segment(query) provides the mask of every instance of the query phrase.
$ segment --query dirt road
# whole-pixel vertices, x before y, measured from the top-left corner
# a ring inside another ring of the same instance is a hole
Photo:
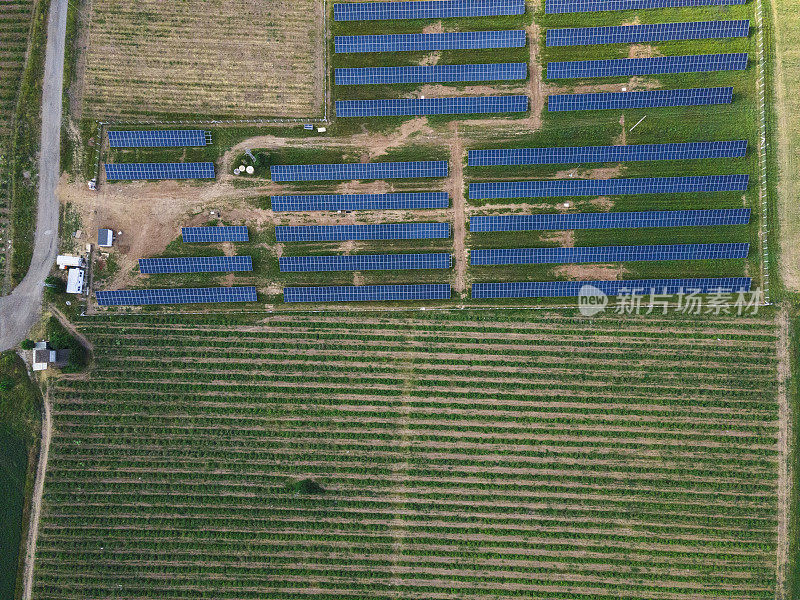
[[[41,147],[39,165],[39,179],[37,217],[33,256],[29,270],[25,277],[10,295],[0,298],[0,351],[12,348],[24,338],[40,316],[44,281],[53,265],[57,254],[58,242],[59,203],[55,193],[59,177],[60,163],[60,136],[62,113],[63,70],[67,12],[67,0],[53,0],[50,8],[43,85]]]

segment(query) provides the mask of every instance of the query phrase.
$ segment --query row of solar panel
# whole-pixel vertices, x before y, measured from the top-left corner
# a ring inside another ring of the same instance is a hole
[[[360,240],[441,239],[450,238],[450,223],[391,223],[389,224],[349,225],[339,225],[323,226],[319,225],[303,226],[276,226],[275,231],[277,242],[337,241]]]
[[[745,4],[746,0],[546,0],[546,14],[554,14],[584,12],[613,11],[634,10],[677,7],[712,6]]]
[[[447,192],[421,192],[417,193],[358,194],[340,195],[329,194],[313,195],[271,196],[271,209],[275,212],[291,211],[366,210],[398,210],[421,209],[436,209],[449,207],[449,197]]]
[[[594,77],[609,77],[643,75],[722,71],[731,70],[743,70],[747,68],[748,57],[747,53],[730,53],[728,54],[713,54],[614,59],[569,61],[548,62],[546,72],[548,80],[571,78]]]
[[[145,131],[108,131],[109,145],[114,148],[161,147],[206,146],[208,133],[203,130],[147,130]]]
[[[243,226],[213,226],[211,227],[186,227],[182,228],[182,240],[185,243],[202,242],[244,242],[249,241],[249,237],[247,227]]]
[[[405,178],[429,178],[448,177],[448,161],[418,161],[416,162],[388,162],[366,163],[291,165],[274,165],[270,167],[271,177],[274,182],[326,180],[359,180]]]
[[[424,0],[422,1],[339,3],[334,4],[334,21],[345,21],[384,20],[401,19],[436,19],[460,17],[475,17],[525,14],[525,0]]]
[[[541,197],[586,196],[700,192],[746,191],[750,175],[744,174],[728,175],[642,178],[614,179],[563,179],[508,182],[469,183],[469,199]]]
[[[482,64],[464,64],[420,66],[363,67],[343,68],[335,68],[335,85],[357,85],[411,83],[432,83],[486,81],[513,80],[527,79],[527,63],[484,63]]]
[[[749,250],[749,243],[712,243],[708,244],[687,244],[618,246],[493,249],[470,250],[470,264],[478,266],[493,265],[576,263],[624,262],[637,261],[700,260],[745,258]]]
[[[359,271],[378,270],[435,269],[449,269],[451,265],[451,255],[447,253],[431,253],[427,254],[393,254],[359,255],[305,256],[279,257],[279,272]]]
[[[701,159],[716,158],[733,158],[746,156],[747,140],[731,141],[619,145],[607,146],[584,146],[541,148],[472,150],[468,151],[468,166],[525,165],[585,163],[639,161]]]
[[[735,225],[748,224],[750,217],[751,209],[717,209],[660,211],[589,213],[516,215],[479,216],[470,216],[470,232],[494,232],[625,228],[642,228],[667,227]]]
[[[233,272],[252,271],[252,260],[250,256],[216,256],[212,257],[187,257],[138,259],[141,274],[190,273],[217,272]]]
[[[461,114],[524,112],[528,111],[528,97],[519,95],[507,96],[460,97],[363,100],[339,100],[335,102],[336,116],[341,117],[358,117],[422,115]]]
[[[385,285],[351,286],[301,287],[284,287],[284,302],[331,302],[364,301],[426,300],[445,299],[451,299],[451,286],[447,284],[420,284],[416,285]]]
[[[658,108],[665,107],[728,104],[732,103],[733,91],[732,87],[717,87],[713,88],[698,88],[623,92],[564,94],[557,94],[548,96],[548,112],[562,111],[597,110],[635,108]]]
[[[372,35],[334,36],[335,53],[355,53],[378,52],[484,49],[518,47],[524,47],[526,43],[526,35],[524,30],[502,30],[498,31],[476,31],[460,32]]]
[[[210,162],[203,162],[199,163],[137,163],[105,164],[106,180],[151,180],[174,179],[211,179],[215,178],[214,163]]]
[[[131,305],[180,304],[191,303],[244,302],[256,301],[257,297],[256,288],[251,286],[244,287],[186,288],[123,290],[99,291],[95,292],[97,301],[100,306]]]
[[[598,295],[602,293],[611,296],[639,294],[656,296],[660,294],[732,294],[749,292],[752,278],[740,277],[728,278],[658,279],[619,280],[610,281],[604,280],[533,282],[474,283],[471,289],[471,298],[476,299],[505,298],[570,297]]]
[[[546,30],[546,46],[568,46],[625,43],[642,43],[660,41],[728,38],[739,37],[748,37],[750,20],[729,20],[727,21],[713,21],[666,23],[574,28],[550,29]]]

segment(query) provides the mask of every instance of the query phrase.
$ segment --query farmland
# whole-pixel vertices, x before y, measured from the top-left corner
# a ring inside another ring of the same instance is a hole
[[[322,38],[322,4],[308,0],[297,2],[244,3],[187,1],[171,3],[167,7],[159,0],[146,0],[133,3],[122,0],[96,0],[92,5],[85,79],[85,108],[88,116],[106,120],[132,120],[166,116],[188,118],[321,116],[323,101],[323,54],[317,51]]]
[[[52,391],[54,425],[37,556],[35,598],[64,600],[92,597],[163,598],[535,598],[544,599],[766,599],[775,597],[779,474],[777,374],[784,359],[773,313],[737,318],[706,316],[608,316],[591,319],[539,312],[464,312],[397,315],[239,317],[100,317],[80,321],[81,329],[100,352],[90,377],[63,378]]]

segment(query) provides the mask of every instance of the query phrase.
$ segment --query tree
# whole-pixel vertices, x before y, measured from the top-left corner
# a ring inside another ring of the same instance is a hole
[[[26,339],[22,341],[20,345],[23,350],[30,350],[34,348],[35,347],[35,343],[31,340],[30,339]]]

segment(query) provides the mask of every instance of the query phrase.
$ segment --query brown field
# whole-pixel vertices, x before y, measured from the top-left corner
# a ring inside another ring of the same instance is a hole
[[[105,119],[124,118],[151,118],[159,115],[221,117],[313,116],[321,113],[323,101],[323,55],[320,51],[323,26],[322,3],[313,1],[241,2],[187,0],[178,2],[158,0],[94,0],[92,9],[85,77],[85,109],[89,116]]]

